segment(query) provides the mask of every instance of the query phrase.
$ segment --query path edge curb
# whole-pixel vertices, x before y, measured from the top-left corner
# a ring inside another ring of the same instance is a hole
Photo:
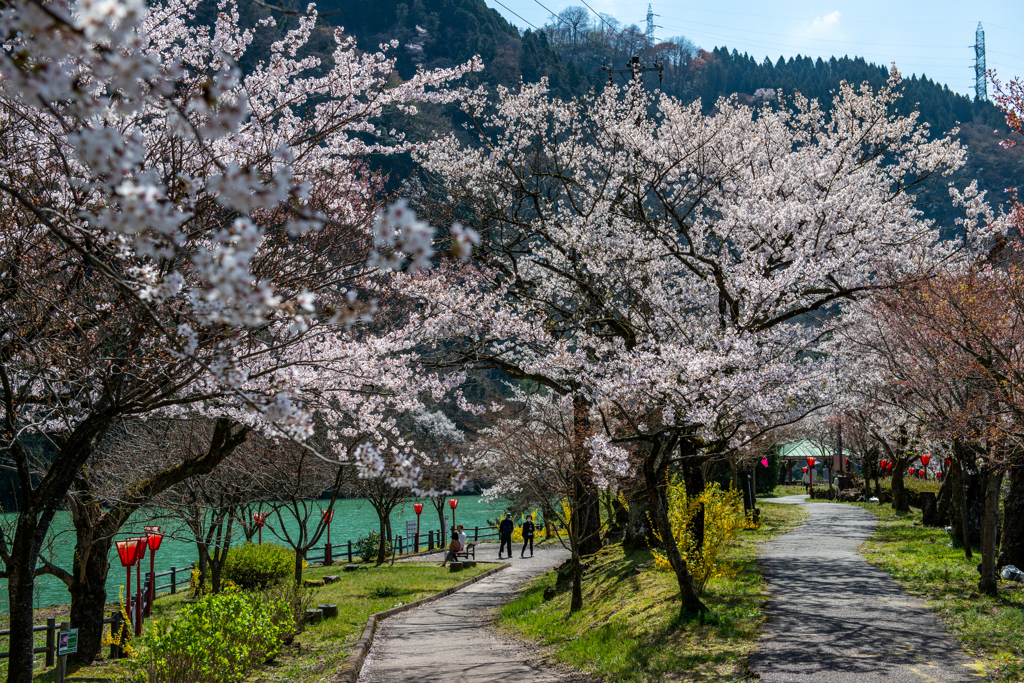
[[[357,683],[362,666],[368,654],[373,642],[379,621],[394,615],[405,612],[425,604],[444,598],[477,582],[510,567],[511,563],[505,563],[449,588],[411,603],[398,606],[392,609],[370,615],[362,634],[347,662],[342,666],[335,678],[335,683]]]

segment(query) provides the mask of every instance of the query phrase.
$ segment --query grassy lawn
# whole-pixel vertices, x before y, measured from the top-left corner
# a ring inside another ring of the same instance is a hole
[[[768,494],[759,494],[757,498],[764,499],[776,498],[797,495],[806,495],[806,490],[803,484],[779,484]]]
[[[560,593],[549,602],[543,602],[543,591],[556,583],[553,571],[531,582],[517,600],[505,606],[500,613],[500,623],[515,634],[540,642],[546,656],[614,682],[692,681],[736,681],[744,679],[746,657],[752,652],[764,615],[764,585],[756,563],[757,544],[797,527],[808,514],[803,507],[762,503],[762,528],[743,532],[739,546],[732,551],[730,558],[742,568],[733,579],[712,579],[703,597],[712,614],[700,620],[681,622],[678,617],[678,591],[673,574],[655,570],[651,554],[645,551],[626,556],[620,545],[608,546],[592,559],[584,579],[584,610],[568,616],[569,590]]]
[[[440,567],[439,562],[401,562],[393,566],[372,567],[356,572],[342,572],[340,567],[310,567],[304,573],[305,578],[319,578],[326,574],[339,574],[340,582],[313,589],[313,604],[336,604],[339,609],[339,617],[308,627],[271,663],[264,666],[246,679],[250,683],[297,682],[330,680],[335,670],[346,661],[361,634],[369,615],[424,598],[493,568],[498,564],[483,564],[454,573]],[[119,663],[106,661],[90,667],[70,668],[67,681],[74,682],[117,680],[121,667]],[[174,618],[174,614],[187,601],[187,594],[183,592],[172,596],[161,597],[154,604],[154,619]],[[52,672],[41,672],[35,677],[35,681],[53,681]]]
[[[1000,582],[998,598],[979,596],[977,589],[979,575],[976,568],[981,556],[976,552],[973,560],[966,560],[963,550],[951,547],[948,535],[941,529],[921,526],[920,512],[899,513],[886,506],[859,504],[878,515],[879,521],[875,535],[861,548],[868,562],[885,570],[910,592],[924,599],[972,655],[985,664],[989,680],[1005,683],[1017,683],[1024,680],[1024,584]]]

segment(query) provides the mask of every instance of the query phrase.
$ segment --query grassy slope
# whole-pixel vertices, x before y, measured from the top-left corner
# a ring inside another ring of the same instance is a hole
[[[542,598],[544,589],[555,584],[555,573],[548,573],[529,584],[521,596],[501,610],[500,622],[515,633],[540,642],[549,657],[613,681],[635,682],[680,680],[727,681],[743,679],[746,658],[754,648],[756,636],[764,619],[763,583],[755,559],[757,544],[794,528],[808,515],[802,507],[762,503],[762,528],[745,532],[731,556],[741,569],[734,579],[716,579],[710,582],[704,597],[713,614],[696,622],[680,623],[678,617],[678,592],[673,574],[654,570],[649,551],[626,556],[619,545],[607,547],[596,556],[584,579],[584,610],[568,616],[569,592],[563,592],[547,603]]]
[[[319,578],[326,574],[340,574],[340,582],[314,589],[313,604],[338,604],[339,617],[308,628],[270,664],[263,667],[248,678],[248,682],[266,683],[284,681],[296,683],[329,679],[351,654],[351,649],[360,636],[369,615],[424,598],[493,568],[496,564],[481,564],[454,574],[439,567],[439,562],[401,562],[392,566],[372,567],[363,571],[344,573],[339,566],[329,568],[311,567],[304,572],[304,578]],[[119,664],[108,662],[71,671],[67,682],[115,680],[120,668]],[[187,600],[185,593],[159,598],[154,604],[155,618],[173,618],[175,613]],[[35,681],[52,681],[51,672],[39,672]]]
[[[945,622],[950,630],[973,655],[985,665],[991,680],[1003,683],[1015,683],[1024,680],[1024,584],[1001,582],[997,599],[977,594],[979,553],[975,553],[973,560],[966,560],[963,550],[951,547],[948,535],[941,529],[921,526],[920,512],[899,513],[886,506],[860,504],[879,516],[878,529],[862,550],[869,562],[885,570],[910,592],[923,598]]]

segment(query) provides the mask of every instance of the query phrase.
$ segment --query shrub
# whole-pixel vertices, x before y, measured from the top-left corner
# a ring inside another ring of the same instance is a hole
[[[233,549],[229,552],[222,571],[223,580],[230,581],[245,590],[264,589],[290,576],[295,570],[295,551],[282,545],[268,544],[257,545],[250,543]]]
[[[356,549],[363,562],[369,562],[377,559],[381,538],[380,534],[376,531],[371,531],[368,535],[359,539],[356,543]],[[385,556],[390,555],[392,551],[392,547],[390,541],[385,540]]]
[[[291,633],[285,634],[283,638],[286,644],[291,642],[292,638],[303,630],[308,610],[314,606],[313,589],[290,581],[283,581],[262,591],[264,601],[270,603],[281,600],[287,606],[291,613],[293,621],[293,627]]]
[[[244,680],[254,668],[274,657],[280,650],[283,636],[292,632],[292,610],[281,600],[265,600],[264,596],[233,591],[204,597],[183,607],[175,621],[155,620],[150,632],[140,640],[137,659],[129,662],[130,680],[152,683],[237,683]]]
[[[698,498],[689,502],[686,495],[685,482],[678,477],[668,488],[668,513],[673,536],[690,570],[696,592],[701,594],[709,580],[717,576],[732,576],[736,571],[732,564],[724,559],[725,552],[734,545],[739,532],[747,527],[748,521],[743,505],[741,492],[735,489],[723,490],[717,482],[710,483]],[[699,510],[702,504],[704,509],[704,544],[698,551],[695,537],[690,531],[692,520]],[[665,553],[652,549],[657,568],[671,571],[671,566]],[[656,537],[661,540],[660,535],[655,533]]]

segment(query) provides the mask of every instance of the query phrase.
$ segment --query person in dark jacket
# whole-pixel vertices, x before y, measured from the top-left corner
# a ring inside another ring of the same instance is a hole
[[[499,534],[501,545],[499,551],[499,559],[502,559],[502,554],[507,544],[508,550],[508,557],[511,558],[512,548],[512,537],[514,526],[511,514],[506,514],[505,519],[500,522],[499,529]]]
[[[528,543],[531,551],[531,557],[533,557],[533,542],[535,530],[535,526],[532,520],[532,515],[529,515],[522,526],[522,535],[524,540],[524,544],[521,553],[521,558],[525,556],[525,551]]]

